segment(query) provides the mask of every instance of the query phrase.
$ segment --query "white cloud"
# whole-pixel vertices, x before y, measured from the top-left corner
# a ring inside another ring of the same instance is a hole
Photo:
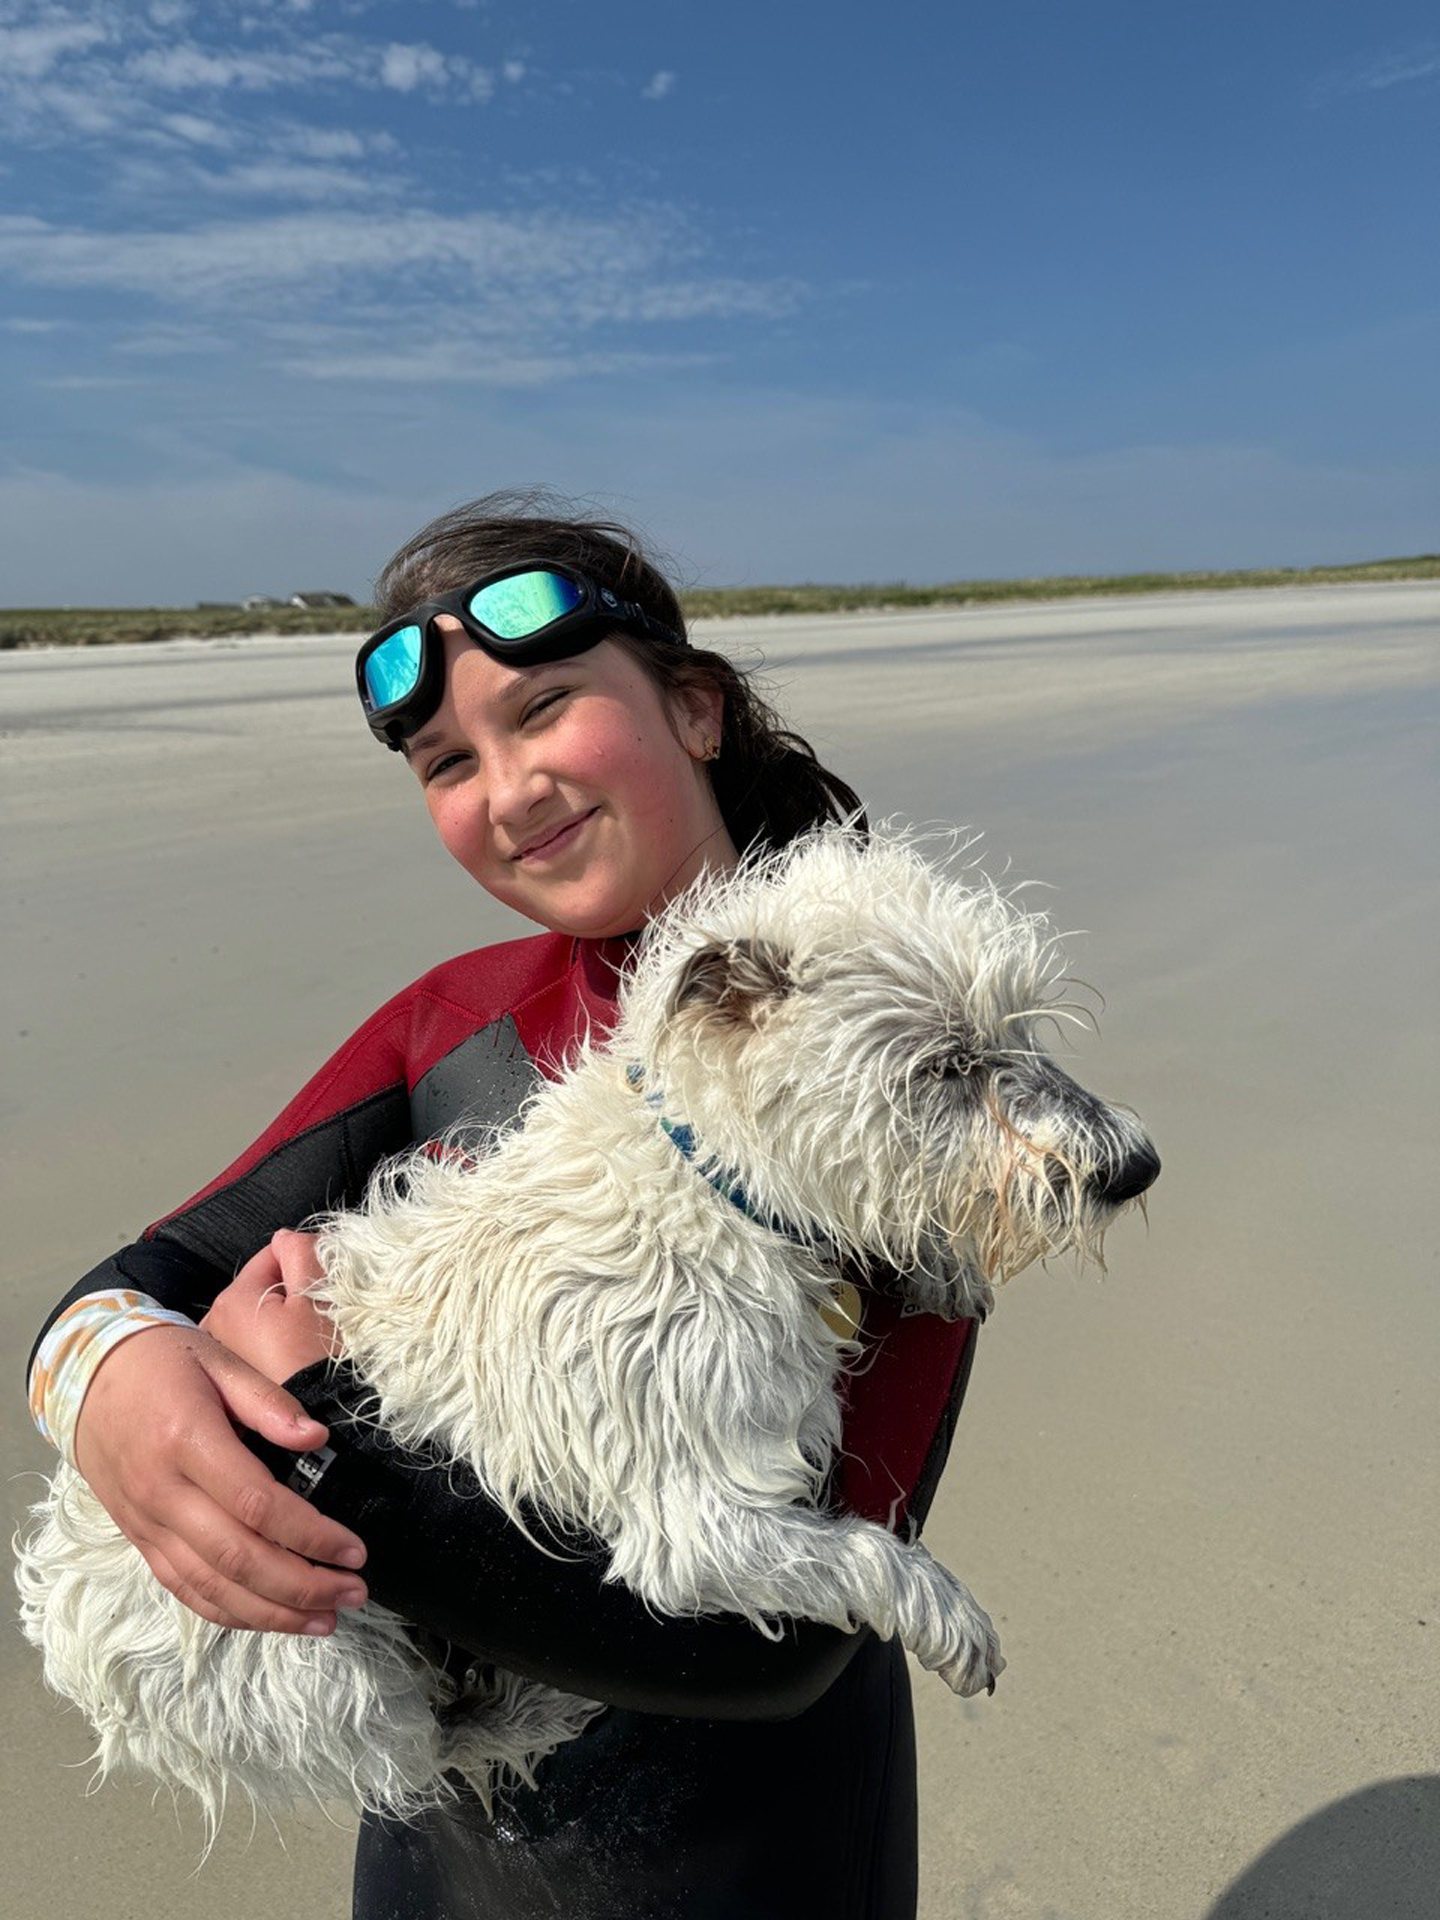
[[[523,80],[527,71],[526,63],[522,60],[516,59],[509,59],[504,62],[501,70],[504,79],[507,83],[516,84]]]
[[[109,28],[97,22],[57,20],[28,26],[0,26],[0,70],[8,81],[33,81],[44,77],[69,55],[86,51],[111,39]]]
[[[408,385],[421,384],[475,385],[507,389],[536,388],[578,378],[595,379],[635,373],[655,373],[697,368],[712,363],[713,355],[648,352],[539,352],[507,351],[482,340],[439,340],[415,348],[403,347],[387,352],[355,353],[330,357],[318,353],[283,363],[285,370],[312,379]]]
[[[800,283],[666,277],[672,259],[695,249],[674,215],[656,209],[594,220],[550,214],[388,212],[381,214],[298,212],[179,228],[102,231],[48,223],[32,216],[0,216],[0,267],[27,284],[59,288],[104,288],[149,296],[168,304],[264,314],[292,294],[302,309],[321,305],[343,286],[351,312],[366,289],[385,289],[383,312],[399,317],[400,307],[390,295],[398,275],[423,280],[423,293],[407,303],[419,314],[442,314],[451,302],[468,314],[508,317],[511,328],[578,330],[606,322],[658,323],[735,315],[770,316],[792,310],[804,293]]]
[[[192,323],[184,326],[152,325],[140,332],[117,339],[111,348],[115,353],[143,357],[160,357],[168,360],[179,354],[194,355],[217,354],[229,351],[230,343],[224,335],[212,329]]]
[[[282,137],[287,150],[315,160],[359,160],[368,151],[379,150],[374,135],[367,139],[351,129],[327,129],[299,124],[284,132]],[[393,150],[395,143],[390,136],[383,136],[387,150]]]
[[[356,77],[354,57],[316,44],[291,50],[247,52],[235,51],[212,52],[193,43],[147,48],[127,61],[125,73],[134,84],[175,91],[240,89],[246,91],[269,91],[331,80],[352,80]]]
[[[0,326],[6,331],[19,335],[37,335],[46,334],[62,329],[70,323],[54,318],[41,318],[11,317],[0,322]]]
[[[411,92],[423,84],[434,85],[443,84],[447,76],[446,58],[437,49],[424,43],[410,44],[392,43],[384,49],[380,63],[380,78],[382,85],[401,92]]]
[[[674,71],[661,70],[656,72],[641,90],[641,98],[652,101],[658,101],[667,97],[673,90],[678,76]]]
[[[30,157],[39,149],[90,148],[104,169],[104,186],[112,202],[128,193],[163,205],[184,188],[183,174],[165,192],[163,175],[124,167],[125,152],[176,146],[245,153],[259,163],[274,156],[285,122],[263,123],[252,104],[267,97],[300,94],[303,114],[312,124],[325,94],[347,97],[387,90],[479,105],[491,100],[499,83],[496,72],[463,52],[448,53],[429,43],[374,40],[355,30],[321,29],[300,0],[239,0],[239,4],[198,8],[172,0],[87,0],[83,11],[46,0],[0,0],[0,138]],[[401,141],[389,133],[358,137],[316,125],[307,145],[291,132],[288,150],[321,161],[398,154]],[[346,0],[337,12],[352,29],[369,9],[369,0]],[[519,78],[524,62],[507,62],[506,78]],[[300,182],[300,198],[313,197],[315,182]]]
[[[704,280],[692,279],[668,283],[658,279],[646,285],[611,285],[595,288],[592,300],[593,315],[650,323],[674,322],[723,317],[780,318],[794,311],[804,297],[803,283],[793,280],[747,282],[729,276]]]
[[[106,390],[144,385],[149,383],[135,376],[85,374],[68,374],[38,378],[35,384],[40,387],[53,390],[70,391]]]
[[[315,203],[343,200],[370,200],[371,202],[389,190],[368,175],[342,167],[280,160],[235,166],[221,174],[198,169],[192,177],[204,190],[236,197],[271,197]]]
[[[211,119],[183,112],[162,114],[156,124],[162,130],[191,145],[214,150],[229,150],[236,144],[236,130]]]

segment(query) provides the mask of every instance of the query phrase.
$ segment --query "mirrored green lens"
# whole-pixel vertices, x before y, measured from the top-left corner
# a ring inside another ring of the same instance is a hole
[[[389,636],[367,659],[364,670],[366,689],[373,710],[379,710],[407,697],[419,681],[423,629],[417,624],[401,628]]]
[[[566,577],[547,571],[527,571],[481,588],[469,601],[469,612],[492,633],[503,639],[520,639],[534,634],[583,603],[583,591]]]

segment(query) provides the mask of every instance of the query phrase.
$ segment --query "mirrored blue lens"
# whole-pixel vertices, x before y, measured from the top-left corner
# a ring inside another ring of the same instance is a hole
[[[367,693],[373,710],[382,709],[404,698],[413,691],[419,679],[423,629],[418,625],[408,625],[391,634],[366,660],[364,672]]]
[[[532,635],[584,602],[583,590],[564,577],[547,571],[528,571],[481,588],[469,601],[470,613],[494,634],[503,639],[519,639]]]

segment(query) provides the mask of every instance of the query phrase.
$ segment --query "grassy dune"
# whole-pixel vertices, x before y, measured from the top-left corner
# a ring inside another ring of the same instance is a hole
[[[701,618],[985,604],[1005,601],[1318,584],[1440,579],[1440,554],[1331,566],[1230,571],[1046,577],[1010,580],[971,580],[923,587],[901,583],[843,586],[813,584],[696,589],[681,595],[688,618]],[[273,608],[250,612],[237,608],[66,608],[0,610],[0,649],[154,641],[181,636],[206,638],[255,633],[363,633],[374,623],[370,608]]]

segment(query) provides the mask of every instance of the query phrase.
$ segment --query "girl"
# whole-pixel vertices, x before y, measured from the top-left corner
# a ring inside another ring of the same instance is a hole
[[[907,1671],[899,1645],[802,1621],[774,1644],[734,1617],[662,1621],[605,1576],[601,1546],[560,1559],[531,1544],[461,1473],[437,1474],[349,1415],[365,1393],[302,1292],[318,1269],[302,1221],[321,1208],[355,1204],[378,1160],[464,1116],[489,1125],[513,1115],[537,1072],[556,1073],[583,1027],[606,1029],[626,960],[645,921],[706,867],[727,867],[859,806],[724,656],[690,647],[676,595],[625,528],[563,516],[544,494],[500,494],[457,509],[425,527],[386,564],[376,590],[382,624],[359,651],[356,682],[372,733],[403,756],[446,849],[485,890],[546,930],[441,964],[376,1011],[231,1168],[80,1281],[52,1313],[32,1355],[31,1400],[37,1423],[73,1460],[163,1585],[203,1617],[235,1629],[323,1633],[370,1595],[403,1615],[457,1675],[486,1661],[606,1703],[608,1708],[489,1818],[471,1794],[415,1823],[362,1820],[353,1889],[356,1920],[563,1915],[666,1920],[906,1920],[916,1902],[915,1754]],[[836,1500],[917,1534],[943,1466],[973,1349],[972,1328],[898,1315],[879,1289],[863,1298],[866,1365],[848,1385],[845,1456],[831,1475]]]

